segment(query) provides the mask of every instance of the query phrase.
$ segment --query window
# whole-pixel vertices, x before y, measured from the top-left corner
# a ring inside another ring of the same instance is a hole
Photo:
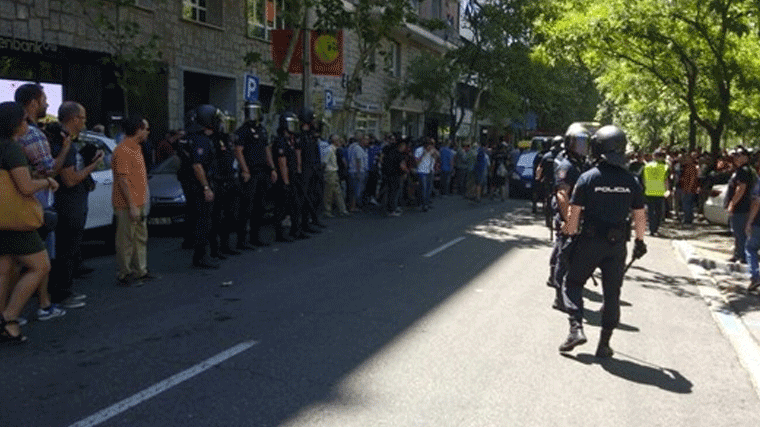
[[[247,10],[247,33],[249,37],[254,37],[269,40],[271,39],[270,31],[274,29],[282,29],[286,28],[284,17],[285,0],[246,0]]]
[[[401,77],[401,47],[400,43],[393,41],[395,42],[391,42],[390,50],[390,54],[386,57],[387,63],[387,69],[390,74],[394,77]]]
[[[367,135],[371,134],[377,136],[379,135],[378,130],[378,120],[379,116],[374,115],[362,112],[357,112],[356,117],[356,130],[362,130]]]
[[[207,13],[206,0],[184,0],[183,17],[190,20],[200,22],[207,22]]]
[[[183,13],[182,17],[187,20],[221,26],[223,22],[222,17],[222,0],[183,0]]]

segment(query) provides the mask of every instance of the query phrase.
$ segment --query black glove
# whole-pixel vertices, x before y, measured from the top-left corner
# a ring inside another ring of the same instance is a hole
[[[633,259],[639,259],[643,257],[647,252],[647,248],[646,245],[643,240],[640,239],[636,239],[635,242],[633,252]]]

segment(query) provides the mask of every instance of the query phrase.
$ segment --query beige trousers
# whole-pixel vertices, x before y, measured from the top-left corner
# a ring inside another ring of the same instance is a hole
[[[347,212],[343,194],[341,188],[337,171],[326,171],[325,174],[324,201],[324,208],[326,213],[331,214],[332,212],[333,202],[337,203],[339,211],[339,213],[344,214]]]
[[[116,234],[115,238],[116,260],[119,269],[118,278],[123,279],[130,275],[134,277],[139,277],[147,274],[147,241],[148,237],[145,207],[140,207],[140,211],[141,219],[135,222],[130,219],[128,209],[115,209],[114,213],[116,217]]]

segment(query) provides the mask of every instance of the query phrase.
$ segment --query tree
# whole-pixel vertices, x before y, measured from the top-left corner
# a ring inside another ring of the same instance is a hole
[[[650,0],[609,0],[601,3],[589,0],[569,0],[544,4],[544,14],[539,22],[539,27],[547,42],[544,47],[550,53],[572,59],[581,59],[598,76],[630,72],[643,74],[659,82],[665,92],[687,109],[690,121],[702,127],[710,137],[712,153],[720,151],[721,138],[731,122],[731,116],[736,113],[738,92],[755,90],[739,84],[746,79],[746,70],[757,57],[758,39],[756,31],[749,31],[756,25],[750,21],[753,2],[746,0],[688,0],[672,1]],[[692,127],[689,133],[689,145],[694,146],[697,131]]]
[[[82,8],[84,15],[108,48],[110,55],[103,61],[112,68],[117,84],[122,91],[124,111],[125,115],[129,113],[128,93],[140,96],[143,78],[157,73],[160,66],[159,62],[162,56],[158,45],[161,37],[156,34],[145,34],[142,28],[135,18],[135,0],[76,0]]]

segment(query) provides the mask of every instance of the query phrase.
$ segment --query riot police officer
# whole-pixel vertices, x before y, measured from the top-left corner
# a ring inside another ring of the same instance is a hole
[[[240,190],[237,178],[237,171],[234,165],[236,159],[234,153],[236,136],[229,133],[231,117],[218,113],[220,119],[217,130],[211,137],[215,147],[214,169],[215,173],[212,179],[215,196],[212,218],[212,229],[210,241],[211,256],[221,260],[226,259],[226,255],[237,255],[241,253],[230,247],[230,237],[237,223],[240,199]]]
[[[551,140],[551,148],[541,156],[536,173],[536,179],[538,184],[542,186],[544,199],[543,204],[544,213],[547,227],[553,231],[553,226],[552,222],[554,213],[551,207],[553,199],[554,177],[554,160],[560,152],[564,138],[558,135]]]
[[[299,125],[298,119],[292,112],[286,112],[280,115],[274,149],[277,158],[278,176],[277,183],[279,198],[276,216],[277,238],[282,241],[292,241],[296,239],[305,239],[310,237],[304,233],[301,222],[302,217],[301,210],[302,203],[301,195],[296,186],[295,181],[300,177],[299,163],[300,155],[296,151],[296,135]],[[283,219],[289,215],[291,223],[290,232],[286,234],[282,227]]]
[[[248,242],[262,243],[256,237],[264,216],[265,197],[270,185],[276,183],[278,175],[276,169],[271,147],[266,130],[262,124],[262,111],[260,102],[248,103],[244,106],[246,121],[234,132],[237,137],[235,151],[235,156],[239,164],[240,172],[241,198],[239,216],[237,226],[237,249],[252,249]]]
[[[180,156],[182,163],[178,175],[183,183],[190,215],[189,222],[193,232],[192,242],[194,251],[192,259],[193,265],[200,268],[219,268],[219,263],[208,255],[207,250],[211,231],[214,196],[213,184],[216,149],[211,137],[219,125],[218,110],[213,105],[204,104],[192,110],[188,115],[188,125],[186,131],[186,139],[179,144],[181,151]]]
[[[312,227],[312,225],[322,228],[326,226],[319,220],[318,213],[322,199],[321,194],[324,180],[322,174],[319,144],[314,134],[314,114],[312,110],[304,107],[299,115],[300,125],[300,132],[297,139],[296,148],[300,154],[301,168],[302,173],[295,182],[302,202],[302,226],[304,231],[311,233],[320,233],[319,229]]]
[[[590,134],[586,128],[574,124],[569,127],[564,138],[565,149],[554,158],[554,187],[552,209],[555,213],[554,219],[555,239],[554,246],[550,260],[550,275],[547,284],[555,289],[555,299],[552,307],[559,310],[563,310],[563,302],[561,294],[561,285],[567,270],[566,258],[563,254],[563,248],[567,242],[567,233],[562,231],[568,221],[569,203],[574,187],[578,178],[587,168],[586,157],[589,153],[589,143]]]
[[[630,239],[630,213],[633,212],[635,235],[633,258],[638,259],[646,253],[646,246],[643,241],[646,225],[643,190],[631,173],[627,172],[625,152],[627,139],[623,131],[615,126],[604,126],[595,133],[591,142],[593,154],[599,159],[597,166],[582,174],[578,180],[570,201],[569,217],[565,229],[570,238],[568,247],[570,264],[562,287],[565,309],[569,316],[570,333],[558,349],[563,353],[587,341],[582,328],[583,312],[583,302],[582,293],[584,284],[597,267],[602,271],[603,302],[601,323],[602,330],[595,356],[602,358],[612,357],[613,351],[608,344],[613,330],[618,324],[620,315],[620,292],[625,272],[625,262],[627,254],[626,242]],[[579,228],[581,214],[583,218],[582,227]]]

